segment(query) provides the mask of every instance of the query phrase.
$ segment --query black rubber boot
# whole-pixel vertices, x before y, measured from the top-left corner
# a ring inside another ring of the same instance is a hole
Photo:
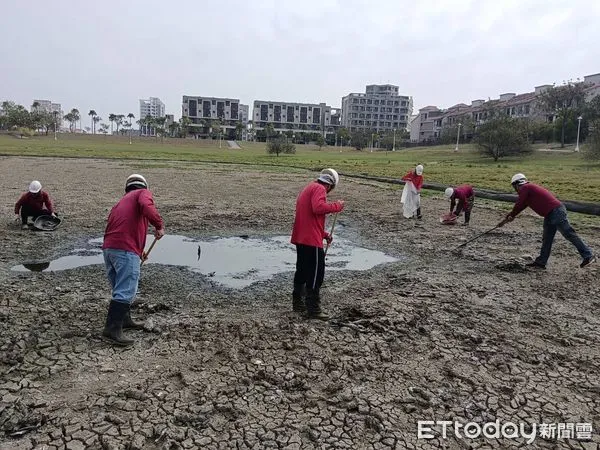
[[[417,219],[422,219],[421,209],[420,206],[417,210],[416,215],[417,213]]]
[[[326,321],[329,320],[329,316],[324,313],[321,309],[320,304],[320,296],[318,292],[311,289],[307,290],[306,303],[306,308],[307,312],[306,317],[309,319],[314,319]]]
[[[105,327],[102,334],[103,339],[113,344],[121,346],[129,346],[133,344],[133,340],[125,338],[122,333],[123,322],[126,313],[126,309],[129,305],[119,302],[111,301],[108,312]]]
[[[145,328],[143,323],[136,322],[132,320],[131,315],[131,305],[127,303],[126,307],[127,306],[123,322],[123,324],[122,328],[125,329],[136,329],[140,330]]]
[[[305,294],[305,286],[303,283],[302,285],[298,284],[294,284],[294,289],[292,294],[293,306],[293,312],[304,313],[306,310],[306,306],[303,298]]]

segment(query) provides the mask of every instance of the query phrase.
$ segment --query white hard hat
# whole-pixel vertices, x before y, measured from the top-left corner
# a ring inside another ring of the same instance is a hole
[[[451,198],[454,193],[454,189],[452,187],[448,187],[445,191],[444,194],[445,197],[449,199],[450,198]]]
[[[126,183],[125,189],[127,190],[130,187],[135,186],[143,188],[147,188],[148,186],[146,179],[141,175],[139,174],[132,174],[127,178]]]
[[[511,184],[516,184],[520,185],[523,184],[527,182],[527,179],[524,174],[520,173],[518,173],[514,175],[511,180]]]
[[[29,192],[34,193],[38,193],[42,188],[42,186],[40,182],[36,180],[33,180],[29,185]]]
[[[422,175],[423,171],[423,166],[421,165],[417,165],[415,170],[417,175]]]
[[[339,180],[339,176],[336,170],[329,168],[322,170],[318,179],[318,180],[328,184],[334,187],[338,184]]]

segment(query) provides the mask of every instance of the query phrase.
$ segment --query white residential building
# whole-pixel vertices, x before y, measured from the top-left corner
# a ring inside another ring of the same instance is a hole
[[[350,131],[369,130],[383,131],[400,130],[407,130],[413,106],[413,97],[398,95],[398,86],[385,84],[387,85],[367,85],[364,93],[352,93],[342,98],[342,125]]]
[[[268,124],[272,124],[274,129],[278,132],[292,131],[300,133],[304,132],[328,134],[334,132],[334,127],[331,122],[332,108],[324,103],[317,104],[255,100],[253,110],[253,122],[255,130],[263,130]]]
[[[243,126],[243,140],[246,134],[248,121],[248,105],[241,104],[239,99],[231,98],[224,98],[197,96],[183,96],[182,107],[182,117],[188,117],[191,123],[190,128],[191,134],[197,137],[203,137],[208,135],[210,131],[212,123],[218,121],[226,137],[235,138],[237,126],[240,122]]]
[[[140,108],[139,119],[142,120],[149,116],[153,118],[165,117],[165,106],[163,102],[158,98],[154,97],[150,97],[149,99],[140,99]],[[148,127],[143,124],[140,128],[140,135],[145,136],[155,136],[155,131],[152,127]]]

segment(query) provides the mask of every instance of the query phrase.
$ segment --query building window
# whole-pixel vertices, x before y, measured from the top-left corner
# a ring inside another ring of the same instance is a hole
[[[212,100],[212,105],[216,105],[216,100]]]
[[[260,120],[264,122],[268,120],[268,105],[265,104],[260,106]]]
[[[230,106],[230,101],[226,101],[225,104],[225,106]]]
[[[237,120],[239,116],[237,115],[239,114],[238,103],[231,103],[231,119],[233,119]]]
[[[287,122],[294,122],[294,108],[293,106],[289,106],[285,109],[287,109]]]
[[[194,117],[198,116],[197,115],[197,101],[195,100],[189,100],[189,116]]]
[[[307,107],[301,107],[300,110],[300,123],[307,123]]]
[[[201,104],[203,105],[202,108],[203,109],[202,116],[205,117],[211,117],[211,101],[206,100]]]
[[[281,106],[276,105],[274,108],[274,121],[277,122],[281,122]]]

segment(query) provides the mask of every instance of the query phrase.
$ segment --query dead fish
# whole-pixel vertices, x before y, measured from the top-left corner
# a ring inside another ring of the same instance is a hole
[[[198,260],[197,258],[198,262],[201,256],[201,247],[199,243],[197,252]]]

